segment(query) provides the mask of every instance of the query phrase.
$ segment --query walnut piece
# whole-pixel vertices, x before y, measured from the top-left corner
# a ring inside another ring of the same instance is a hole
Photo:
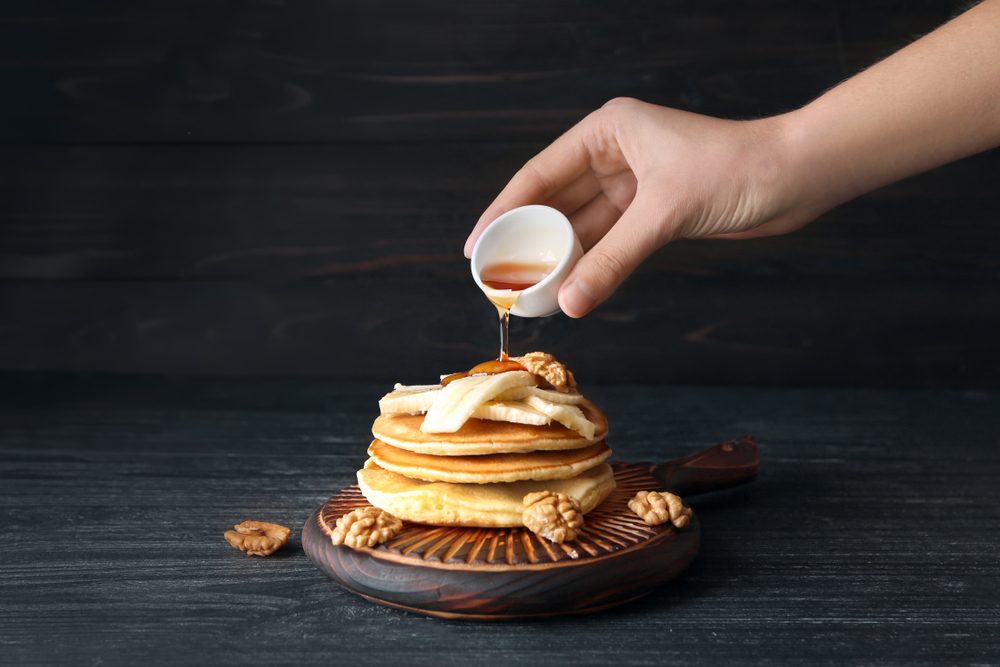
[[[561,362],[557,361],[553,355],[538,351],[528,353],[520,357],[511,358],[512,360],[520,364],[531,373],[542,378],[558,391],[564,393],[576,392],[576,384],[574,375]]]
[[[686,527],[690,522],[693,513],[691,509],[683,505],[682,499],[677,495],[668,492],[646,491],[641,491],[628,503],[628,507],[648,525],[659,525],[669,521],[678,529]]]
[[[371,506],[366,506],[355,510],[338,518],[331,540],[334,545],[344,544],[353,549],[376,546],[397,535],[402,529],[403,525],[400,519],[378,508]]]
[[[224,536],[228,543],[233,547],[254,556],[268,556],[284,546],[288,541],[291,532],[289,528],[276,524],[257,521],[244,521],[239,524],[235,525],[234,529],[225,531]]]
[[[585,523],[579,503],[565,494],[546,491],[527,494],[523,499],[524,508],[522,515],[522,524],[534,533],[555,543],[561,543],[574,540]]]

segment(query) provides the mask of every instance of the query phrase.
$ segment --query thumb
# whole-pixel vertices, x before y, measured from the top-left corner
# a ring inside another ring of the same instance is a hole
[[[665,207],[653,198],[642,198],[638,194],[620,218],[597,244],[581,258],[559,292],[559,304],[564,313],[575,318],[582,317],[610,296],[627,277],[653,252],[670,240],[667,230]]]

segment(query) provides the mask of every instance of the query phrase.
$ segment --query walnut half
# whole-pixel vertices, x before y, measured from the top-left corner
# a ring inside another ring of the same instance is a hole
[[[659,525],[670,521],[676,528],[681,529],[688,525],[693,514],[691,509],[683,505],[682,499],[678,496],[669,492],[641,491],[628,503],[629,508],[648,525]]]
[[[575,499],[564,494],[546,491],[527,494],[523,499],[524,508],[522,515],[522,524],[534,533],[555,543],[560,543],[575,540],[584,524],[583,515],[579,504]]]
[[[239,524],[235,525],[234,529],[225,531],[224,537],[231,546],[250,555],[261,556],[268,556],[284,546],[288,541],[291,532],[289,528],[277,524],[255,521],[244,521]]]
[[[543,352],[537,351],[528,353],[520,357],[511,358],[512,360],[520,364],[531,373],[542,378],[558,391],[564,393],[575,392],[576,384],[573,374],[561,362],[557,361],[553,355]]]
[[[366,506],[355,510],[338,518],[335,528],[330,539],[335,546],[343,544],[353,549],[376,546],[397,535],[402,529],[403,525],[400,519],[378,508],[371,506]]]

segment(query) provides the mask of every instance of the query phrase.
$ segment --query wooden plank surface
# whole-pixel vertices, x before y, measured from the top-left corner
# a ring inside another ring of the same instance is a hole
[[[726,0],[707,2],[582,2],[578,0],[408,3],[395,0],[338,2],[103,3],[99,5],[43,0],[0,8],[0,84],[5,93],[0,140],[53,142],[134,141],[332,141],[549,139],[610,97],[629,95],[705,113],[745,117],[778,112],[801,104],[841,79],[943,22],[962,4],[952,1],[902,2],[775,2],[759,5]]]
[[[409,145],[263,146],[56,147],[12,149],[0,168],[0,369],[140,372],[316,374],[348,379],[425,380],[445,368],[469,366],[493,354],[496,327],[491,308],[474,287],[459,248],[484,203],[536,145]],[[751,242],[681,242],[654,256],[612,301],[581,322],[562,317],[514,321],[514,350],[542,347],[565,356],[591,381],[769,384],[998,385],[1000,373],[995,342],[1000,310],[1000,234],[992,185],[1000,157],[996,152],[907,181],[832,212],[800,234]]]
[[[503,144],[429,143],[379,145],[351,144],[317,145],[7,147],[0,165],[0,280],[204,281],[228,279],[289,281],[380,274],[465,279],[469,268],[460,251],[475,220],[515,171],[543,146],[529,141]],[[800,233],[751,243],[679,242],[647,263],[653,273],[689,276],[755,276],[789,274],[796,280],[802,276],[978,280],[994,278],[1000,265],[994,173],[1000,170],[1000,151],[969,159],[889,187],[833,211]]]
[[[749,487],[695,501],[704,536],[700,556],[686,576],[652,598],[599,616],[550,622],[486,625],[437,621],[377,607],[339,589],[310,565],[296,541],[302,522],[320,502],[349,481],[364,455],[368,427],[384,384],[338,384],[310,381],[121,378],[6,374],[0,380],[0,512],[6,547],[0,551],[0,662],[17,665],[174,663],[379,664],[404,659],[414,665],[499,663],[594,664],[899,664],[993,664],[1000,661],[1000,565],[997,561],[1000,463],[993,440],[1000,427],[1000,393],[972,392],[588,387],[588,393],[608,412],[616,457],[630,460],[671,458],[736,434],[752,431],[762,442],[761,477]],[[273,559],[250,559],[231,549],[221,537],[226,526],[248,517],[284,522],[296,531],[289,549]]]
[[[338,2],[87,3],[41,0],[0,7],[0,143],[0,370],[306,374],[348,379],[426,378],[453,364],[469,365],[492,353],[494,334],[489,308],[472,287],[459,248],[474,219],[519,165],[576,120],[612,96],[630,95],[695,111],[744,118],[788,110],[937,25],[964,6],[956,1],[778,2],[758,6],[726,0],[707,2],[458,2]],[[995,339],[1000,302],[1000,238],[994,186],[1000,155],[995,152],[898,185],[836,211],[800,235],[748,243],[679,243],[652,259],[613,301],[582,323],[559,319],[516,324],[514,346],[586,351],[574,364],[592,381],[990,387],[1000,386]]]

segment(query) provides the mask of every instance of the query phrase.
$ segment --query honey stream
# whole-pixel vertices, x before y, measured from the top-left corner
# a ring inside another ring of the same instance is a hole
[[[514,307],[521,292],[537,284],[556,268],[554,263],[498,262],[484,267],[480,276],[482,282],[490,289],[486,292],[487,298],[496,306],[500,325],[500,348],[498,360],[501,364],[509,360],[509,328],[510,312]]]
[[[555,264],[545,263],[525,263],[505,262],[489,265],[482,270],[480,278],[486,287],[485,293],[487,297],[496,307],[500,324],[500,351],[497,359],[481,363],[466,371],[452,374],[441,379],[441,385],[446,386],[451,382],[471,375],[484,374],[490,375],[515,370],[526,370],[519,363],[509,360],[509,327],[510,313],[522,291],[531,287],[541,281],[555,268]]]

